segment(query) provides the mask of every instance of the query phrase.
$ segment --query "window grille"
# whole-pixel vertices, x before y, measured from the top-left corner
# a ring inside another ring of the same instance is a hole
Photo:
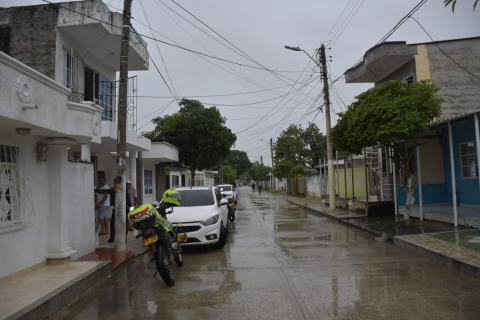
[[[20,157],[19,148],[15,146],[5,145],[0,145],[0,230],[23,225],[24,221],[21,204],[22,192],[22,186],[20,174]]]
[[[474,142],[468,142],[466,143],[461,143],[460,146],[461,168],[461,177],[465,179],[475,178],[478,177],[477,169],[476,148]]]

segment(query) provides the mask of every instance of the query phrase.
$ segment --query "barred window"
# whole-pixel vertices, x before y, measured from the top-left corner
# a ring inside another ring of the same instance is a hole
[[[465,179],[474,178],[478,177],[477,166],[476,151],[475,142],[468,142],[466,143],[461,143],[460,146],[461,168],[461,176]]]
[[[19,148],[15,146],[5,145],[0,145],[0,232],[4,229],[17,226],[21,226],[23,223],[20,201],[22,195],[20,179],[20,157]]]

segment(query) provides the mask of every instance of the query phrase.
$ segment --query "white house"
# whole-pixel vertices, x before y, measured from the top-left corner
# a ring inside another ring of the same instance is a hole
[[[65,259],[76,258],[95,250],[94,187],[102,176],[111,185],[115,176],[117,122],[116,115],[116,77],[119,70],[121,15],[110,11],[104,3],[98,0],[81,1],[21,7],[0,8],[0,119],[0,278],[49,259]],[[155,157],[137,163],[137,155],[152,148],[150,141],[136,132],[136,80],[133,76],[129,82],[129,94],[127,148],[129,154],[127,179],[139,182],[139,192],[149,191],[156,183],[154,175],[149,174],[149,163],[178,162],[178,149],[168,144]],[[149,58],[145,43],[132,31],[129,52],[129,70],[147,70]],[[137,172],[144,164],[146,169]]]

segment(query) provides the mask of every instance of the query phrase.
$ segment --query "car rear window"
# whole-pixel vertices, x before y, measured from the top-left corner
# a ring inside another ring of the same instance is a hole
[[[181,196],[181,202],[180,207],[202,206],[206,206],[216,204],[211,190],[178,190]]]
[[[223,191],[232,191],[232,190],[231,186],[220,186],[219,189]]]

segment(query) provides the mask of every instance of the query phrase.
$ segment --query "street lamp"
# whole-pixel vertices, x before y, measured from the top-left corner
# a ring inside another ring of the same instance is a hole
[[[325,109],[327,148],[328,170],[328,182],[329,204],[330,209],[335,209],[336,207],[335,187],[334,180],[333,151],[333,150],[330,138],[331,126],[330,103],[328,82],[326,61],[325,54],[325,46],[322,44],[318,50],[320,54],[319,55],[319,63],[309,54],[304,50],[299,47],[285,46],[285,49],[296,51],[303,51],[315,64],[321,68],[321,72],[323,80],[323,92]]]
[[[272,167],[271,165],[270,183],[270,188],[273,189],[273,170],[274,166],[273,151],[273,140],[271,137],[269,142],[263,139],[259,139],[257,140],[262,141],[268,144],[269,144],[270,148],[271,160]]]

